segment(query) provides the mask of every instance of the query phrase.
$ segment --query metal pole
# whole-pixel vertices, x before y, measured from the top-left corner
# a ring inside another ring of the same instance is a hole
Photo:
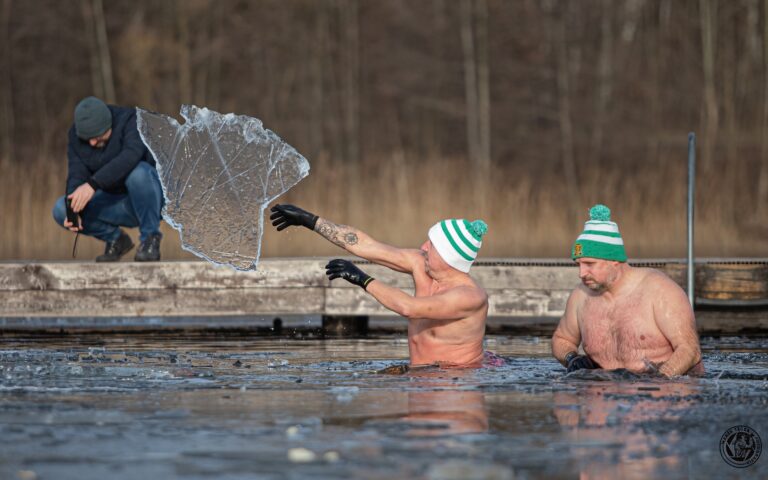
[[[695,187],[695,133],[690,132],[688,136],[688,174],[687,209],[687,292],[692,308],[694,305],[695,298],[694,285],[694,257],[693,253],[694,231],[694,209]]]

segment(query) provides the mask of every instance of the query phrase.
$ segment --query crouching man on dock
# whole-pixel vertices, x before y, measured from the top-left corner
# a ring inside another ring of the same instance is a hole
[[[75,107],[74,124],[68,132],[68,174],[66,184],[66,195],[58,198],[53,209],[53,217],[58,224],[72,231],[97,238],[105,243],[105,253],[97,257],[96,262],[116,262],[134,246],[133,241],[120,227],[139,227],[141,243],[135,256],[136,261],[160,261],[160,224],[163,195],[154,159],[141,140],[137,127],[135,108],[108,105],[96,97],[86,97]]]
[[[659,373],[667,377],[691,373],[703,372],[700,349],[693,310],[684,292],[675,282],[657,270],[644,268],[633,268],[626,263],[627,258],[617,224],[610,220],[610,210],[601,204],[590,208],[590,220],[585,223],[585,229],[572,246],[572,259],[578,263],[581,283],[570,295],[565,312],[552,338],[553,355],[571,372],[582,368],[625,369],[638,373]],[[578,354],[579,343],[583,348],[585,355]]]
[[[414,296],[373,278],[348,261],[336,258],[327,264],[326,272],[330,279],[342,278],[362,288],[384,306],[409,320],[408,330],[410,366],[437,365],[448,367],[479,367],[484,360],[483,343],[488,306],[488,295],[468,274],[488,227],[482,221],[446,220],[437,223],[428,231],[428,238],[419,249],[402,249],[381,243],[353,227],[337,224],[291,205],[275,205],[270,218],[279,231],[293,225],[300,225],[316,232],[331,242],[352,254],[399,272],[411,274],[415,285]]]

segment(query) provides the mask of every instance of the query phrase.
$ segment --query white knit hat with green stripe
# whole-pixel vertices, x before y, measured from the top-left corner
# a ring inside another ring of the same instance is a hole
[[[482,237],[487,233],[487,225],[481,220],[476,220],[472,222],[462,219],[447,219],[439,222],[429,229],[428,236],[433,245],[446,263],[458,270],[467,274],[482,244]]]
[[[576,240],[572,248],[572,259],[587,257],[623,262],[627,261],[623,240],[619,232],[619,228],[615,222],[610,221],[610,208],[599,204],[592,207],[589,212],[590,220],[585,223],[584,230]]]

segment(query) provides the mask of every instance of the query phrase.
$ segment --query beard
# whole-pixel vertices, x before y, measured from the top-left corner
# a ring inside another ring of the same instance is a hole
[[[582,280],[583,285],[584,285],[591,290],[597,292],[601,292],[606,289],[607,285],[598,282],[594,279],[590,277],[587,277]]]

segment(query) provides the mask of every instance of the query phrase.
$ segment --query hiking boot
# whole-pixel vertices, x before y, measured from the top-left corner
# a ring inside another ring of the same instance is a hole
[[[120,235],[117,240],[106,243],[105,251],[103,255],[98,256],[95,260],[97,262],[114,262],[119,261],[120,258],[131,249],[134,245],[130,237],[126,233],[121,230]]]
[[[160,261],[160,242],[162,238],[162,234],[155,234],[149,235],[140,245],[135,256],[135,261],[143,262],[146,261]]]

